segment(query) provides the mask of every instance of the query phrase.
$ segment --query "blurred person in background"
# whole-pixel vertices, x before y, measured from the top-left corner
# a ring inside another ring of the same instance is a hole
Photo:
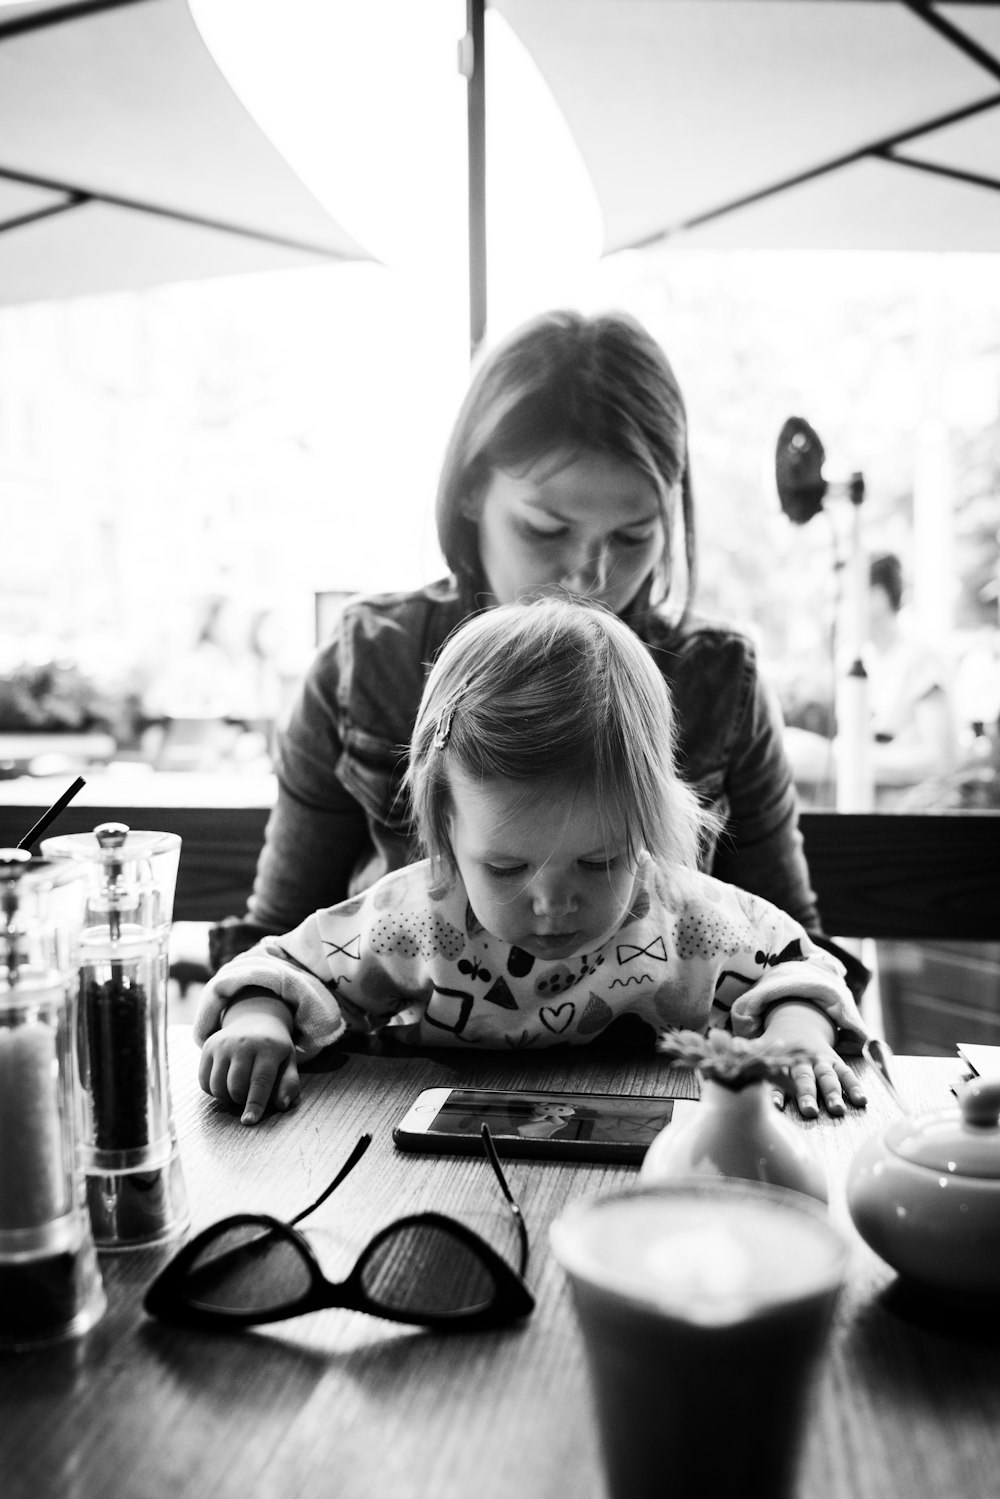
[[[868,639],[862,654],[867,673],[872,743],[872,769],[878,803],[892,803],[894,789],[912,786],[932,776],[950,773],[957,761],[958,740],[951,694],[952,671],[945,655],[921,638],[903,608],[904,584],[902,565],[897,554],[886,552],[872,557],[869,567],[868,614]]]
[[[867,597],[867,639],[862,649],[871,740],[870,761],[876,807],[908,805],[912,789],[951,773],[958,760],[958,742],[948,657],[921,637],[904,607],[903,567],[897,555],[886,551],[870,558]],[[837,738],[832,685],[828,702],[820,686],[815,699],[797,712],[786,712],[785,744],[803,800],[814,805],[832,804],[842,742]]]
[[[223,763],[259,766],[269,765],[271,736],[281,703],[281,683],[266,637],[269,611],[257,609],[233,595],[212,595],[195,602],[195,617],[187,644],[169,651],[162,666],[152,673],[142,702],[148,725],[144,738],[147,755],[159,769],[216,769]]]

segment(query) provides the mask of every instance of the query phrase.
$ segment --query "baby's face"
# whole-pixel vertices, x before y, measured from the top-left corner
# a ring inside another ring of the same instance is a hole
[[[474,913],[487,931],[541,959],[557,960],[597,948],[623,923],[636,887],[636,859],[629,856],[624,829],[610,829],[602,823],[593,795],[583,790],[564,797],[526,798],[524,785],[510,781],[476,782],[456,769],[450,772],[453,807],[451,822],[452,850]]]

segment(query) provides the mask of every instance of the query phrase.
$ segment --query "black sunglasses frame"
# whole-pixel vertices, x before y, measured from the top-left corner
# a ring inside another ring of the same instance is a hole
[[[357,1163],[372,1138],[364,1135],[332,1183],[313,1204],[288,1222],[260,1213],[230,1215],[205,1229],[179,1250],[148,1287],[143,1303],[146,1313],[171,1325],[204,1330],[230,1330],[279,1322],[320,1310],[336,1308],[372,1314],[388,1320],[439,1330],[466,1331],[501,1326],[527,1317],[536,1304],[523,1278],[528,1250],[526,1230],[520,1210],[508,1187],[487,1127],[483,1126],[482,1136],[485,1149],[517,1225],[521,1246],[521,1269],[519,1274],[480,1235],[454,1218],[433,1212],[406,1215],[383,1228],[368,1242],[346,1279],[338,1283],[326,1279],[312,1246],[293,1225],[320,1206]],[[366,1266],[388,1240],[407,1229],[429,1228],[450,1237],[475,1255],[492,1279],[493,1295],[489,1303],[445,1312],[404,1312],[382,1303],[364,1289]],[[186,1292],[190,1272],[207,1247],[225,1231],[253,1225],[264,1230],[259,1238],[219,1256],[252,1252],[255,1246],[281,1239],[293,1244],[309,1272],[310,1286],[301,1296],[274,1308],[257,1311],[231,1310],[202,1306],[190,1300]]]

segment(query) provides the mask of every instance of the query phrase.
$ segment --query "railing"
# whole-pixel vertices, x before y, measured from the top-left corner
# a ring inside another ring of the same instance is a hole
[[[800,818],[810,867],[826,930],[837,936],[1000,941],[1000,812],[895,813],[844,813],[806,810]],[[179,921],[213,921],[243,911],[251,888],[268,812],[267,806],[169,805],[73,805],[60,814],[58,832],[88,831],[104,820],[122,820],[129,825],[179,833],[183,849],[173,916]],[[0,847],[15,845],[46,805],[26,805],[19,799],[18,805],[0,805]]]
[[[843,936],[912,939],[997,941],[1000,931],[1000,811],[976,811],[929,813],[846,813],[811,811],[801,813],[801,823],[810,870],[826,930]]]

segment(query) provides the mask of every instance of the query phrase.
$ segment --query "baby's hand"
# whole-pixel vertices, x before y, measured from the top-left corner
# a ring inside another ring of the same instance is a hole
[[[830,1045],[833,1023],[820,1011],[806,1002],[784,1002],[772,1010],[765,1021],[765,1033],[769,1039],[806,1047],[813,1058],[795,1063],[790,1069],[793,1092],[800,1115],[808,1119],[819,1117],[819,1099],[832,1117],[845,1114],[845,1099],[856,1107],[864,1107],[868,1101],[863,1089],[848,1063]]]
[[[270,1098],[277,1110],[286,1111],[298,1096],[300,1088],[295,1049],[290,1031],[287,1008],[279,1000],[255,996],[235,1002],[227,1012],[221,1029],[208,1038],[203,1047],[199,1067],[199,1082],[204,1090],[220,1101],[242,1106],[241,1121],[252,1126],[260,1120]]]
[[[828,1044],[811,1042],[815,1054],[813,1061],[796,1063],[790,1070],[795,1098],[800,1115],[804,1118],[817,1118],[820,1112],[818,1098],[822,1100],[829,1115],[837,1117],[845,1114],[845,1099],[856,1107],[866,1107],[867,1097],[860,1083],[848,1064]]]

